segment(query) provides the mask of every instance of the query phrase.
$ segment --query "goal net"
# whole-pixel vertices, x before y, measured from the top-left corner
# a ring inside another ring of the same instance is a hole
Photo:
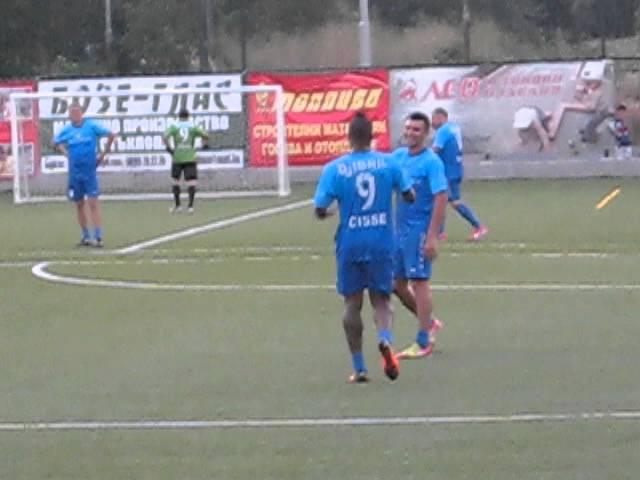
[[[77,103],[83,108],[85,118],[90,118],[105,126],[117,136],[110,152],[98,170],[102,199],[138,200],[171,198],[171,156],[165,149],[162,138],[168,127],[177,121],[178,112],[185,107],[190,113],[190,119],[208,134],[207,148],[197,142],[198,184],[199,198],[206,198],[279,195],[286,196],[290,193],[286,145],[286,129],[284,117],[284,96],[281,86],[264,85],[225,88],[152,90],[148,89],[134,89],[124,92],[117,91],[12,93],[10,101],[12,145],[14,168],[14,203],[41,202],[66,199],[68,184],[68,159],[54,150],[53,138],[69,122],[68,113],[70,104]],[[273,109],[272,125],[268,125],[272,144],[268,145],[276,160],[273,165],[255,167],[248,157],[250,135],[246,113],[250,102],[256,102],[257,97],[263,104],[266,98]],[[102,138],[99,145],[103,151],[107,138]]]

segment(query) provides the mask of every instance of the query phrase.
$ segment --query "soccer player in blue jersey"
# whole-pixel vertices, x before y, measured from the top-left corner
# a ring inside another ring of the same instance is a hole
[[[57,150],[68,158],[68,198],[76,204],[77,220],[83,232],[78,246],[90,246],[103,247],[103,240],[101,211],[98,197],[100,192],[97,175],[97,168],[104,160],[106,154],[110,151],[115,135],[107,129],[95,122],[84,118],[82,108],[75,103],[70,106],[69,113],[71,123],[66,126],[55,136],[54,141]],[[88,204],[91,222],[94,228],[93,240],[89,230],[85,203]],[[100,137],[108,137],[104,151],[97,155]]]
[[[407,116],[404,135],[406,147],[399,148],[394,153],[395,160],[411,180],[416,198],[414,203],[408,203],[398,199],[396,210],[396,253],[394,259],[394,292],[402,302],[418,319],[418,331],[414,343],[398,354],[397,359],[413,359],[425,357],[432,353],[435,339],[435,333],[443,326],[433,315],[433,307],[430,281],[432,273],[432,262],[436,259],[438,238],[446,211],[448,187],[442,162],[438,156],[426,146],[430,128],[429,117],[419,111]]]
[[[473,227],[470,240],[478,241],[488,233],[488,228],[482,224],[473,211],[461,199],[461,185],[464,177],[462,132],[460,126],[448,120],[448,112],[442,108],[436,108],[432,114],[432,124],[436,132],[432,147],[435,153],[439,155],[443,162],[449,189],[449,204]],[[443,229],[440,238],[444,240],[446,236]]]
[[[392,262],[394,247],[392,209],[394,191],[400,191],[408,202],[415,198],[410,182],[389,155],[369,150],[372,139],[372,124],[361,112],[352,119],[349,128],[349,138],[353,152],[336,159],[325,166],[318,184],[314,201],[316,218],[323,219],[330,215],[329,206],[337,200],[340,219],[336,234],[337,292],[344,297],[345,307],[343,326],[352,357],[353,373],[349,378],[349,383],[366,383],[369,379],[362,350],[363,323],[361,316],[364,289],[368,291],[378,335],[378,347],[383,359],[384,372],[389,379],[394,380],[399,376],[399,364],[392,350],[392,310],[390,298],[393,288],[393,266]]]

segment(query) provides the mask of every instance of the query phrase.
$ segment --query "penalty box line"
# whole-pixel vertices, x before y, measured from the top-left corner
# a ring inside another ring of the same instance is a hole
[[[114,251],[118,254],[130,254],[138,252],[148,248],[182,239],[208,232],[218,230],[242,223],[263,218],[306,207],[312,204],[312,200],[305,200],[274,207],[264,209],[223,220],[216,221],[205,225],[190,228],[170,234],[165,235],[124,247]]]

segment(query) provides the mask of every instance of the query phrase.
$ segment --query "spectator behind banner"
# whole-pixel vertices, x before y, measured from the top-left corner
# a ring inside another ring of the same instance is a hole
[[[570,111],[588,114],[588,118],[583,127],[579,129],[580,140],[584,143],[597,143],[598,137],[598,128],[612,113],[607,93],[611,86],[613,72],[611,64],[600,61],[595,62],[586,62],[579,75],[573,98],[570,102],[562,102],[554,111],[549,126],[549,140],[555,140],[563,120],[565,112]]]
[[[610,126],[610,130],[616,141],[616,159],[618,160],[627,159],[632,157],[632,143],[630,130],[627,124],[627,109],[624,104],[620,104],[616,108],[613,121]]]

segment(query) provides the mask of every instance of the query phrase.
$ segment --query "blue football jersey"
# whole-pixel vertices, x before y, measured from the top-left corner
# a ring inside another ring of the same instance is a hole
[[[462,132],[460,126],[452,122],[447,122],[437,129],[433,144],[433,147],[440,150],[438,153],[444,164],[446,178],[449,180],[458,180],[463,178],[463,147]]]
[[[416,155],[411,155],[408,148],[399,148],[393,154],[396,162],[409,178],[412,184],[416,197],[415,202],[410,203],[398,198],[396,212],[396,231],[400,237],[413,233],[418,234],[425,233],[431,220],[431,215],[433,208],[434,195],[447,191],[448,187],[443,164],[439,157],[430,149],[426,149]]]
[[[340,219],[335,238],[337,258],[341,260],[354,261],[366,261],[392,257],[394,248],[393,231],[393,191],[405,192],[411,190],[411,183],[390,155],[373,152],[356,152],[345,155],[327,164],[324,168],[317,187],[314,201],[316,208],[328,208],[334,200],[338,202]]]
[[[100,137],[110,135],[110,131],[94,121],[85,118],[80,126],[75,126],[71,123],[67,125],[55,136],[54,141],[55,145],[64,144],[69,152],[69,172],[72,174],[87,173],[95,172],[96,169],[98,141]]]

